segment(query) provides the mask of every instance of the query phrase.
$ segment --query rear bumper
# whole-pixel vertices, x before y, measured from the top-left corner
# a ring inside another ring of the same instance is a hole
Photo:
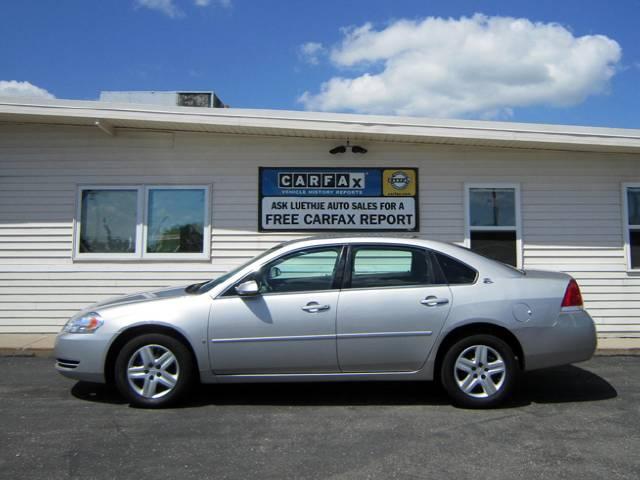
[[[523,342],[523,348],[525,355],[525,370],[532,370],[575,363],[588,360],[593,356],[597,343],[597,339],[595,325],[589,314],[585,310],[578,309],[569,311],[562,311],[557,320],[552,326],[546,327],[527,329],[526,338]]]
[[[79,334],[61,333],[56,338],[54,353],[56,360],[56,370],[64,376],[70,378],[83,381],[101,383],[105,383],[104,368],[104,361],[107,343],[96,334]]]

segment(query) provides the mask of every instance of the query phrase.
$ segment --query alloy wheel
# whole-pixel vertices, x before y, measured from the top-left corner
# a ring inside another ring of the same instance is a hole
[[[454,378],[459,388],[467,395],[474,398],[488,398],[498,393],[505,383],[506,375],[506,369],[505,362],[501,355],[493,348],[486,345],[472,345],[463,350],[456,359],[454,366]]]
[[[177,359],[173,352],[164,346],[156,344],[143,345],[130,356],[127,367],[127,379],[130,386],[136,393],[142,397],[149,399],[155,399],[163,397],[171,392],[175,387],[178,381],[180,373],[180,368]]]

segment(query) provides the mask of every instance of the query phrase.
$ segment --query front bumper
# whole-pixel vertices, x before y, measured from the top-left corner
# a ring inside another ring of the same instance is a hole
[[[522,344],[525,355],[525,370],[531,370],[564,365],[589,360],[595,352],[597,341],[595,325],[589,314],[583,309],[570,310],[562,311],[552,326],[528,329],[525,339]]]
[[[63,375],[69,378],[84,381],[100,383],[105,383],[104,364],[108,347],[108,342],[97,333],[93,334],[84,334],[60,333],[56,339],[54,353],[56,360],[56,370]]]

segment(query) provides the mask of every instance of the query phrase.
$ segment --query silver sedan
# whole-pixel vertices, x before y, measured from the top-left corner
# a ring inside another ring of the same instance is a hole
[[[521,271],[483,257],[459,246],[426,240],[370,237],[314,238],[281,244],[215,280],[188,286],[126,296],[95,304],[71,318],[56,339],[57,371],[68,377],[84,381],[113,383],[132,404],[147,407],[164,407],[184,398],[193,383],[401,380],[439,380],[455,404],[467,407],[491,407],[503,402],[513,389],[520,372],[582,361],[591,358],[597,344],[594,323],[583,307],[578,283],[567,274],[529,270]]]

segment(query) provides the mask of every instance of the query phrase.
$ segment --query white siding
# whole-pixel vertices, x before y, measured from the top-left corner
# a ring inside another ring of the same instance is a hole
[[[462,243],[464,239],[464,182],[517,182],[521,185],[524,267],[568,271],[580,282],[588,309],[597,322],[600,336],[640,336],[640,277],[626,273],[621,220],[621,182],[640,181],[639,157],[634,155],[380,143],[362,144],[369,149],[368,155],[329,155],[335,142],[323,140],[119,130],[113,139],[92,127],[27,126],[0,124],[0,333],[55,333],[70,315],[87,304],[115,295],[198,281],[216,276],[259,252],[296,235],[257,232],[258,166],[395,166],[418,167],[420,176],[420,235],[434,239]],[[211,184],[212,252],[210,261],[171,262],[147,261],[93,262],[72,260],[73,221],[78,184],[173,184]]]

